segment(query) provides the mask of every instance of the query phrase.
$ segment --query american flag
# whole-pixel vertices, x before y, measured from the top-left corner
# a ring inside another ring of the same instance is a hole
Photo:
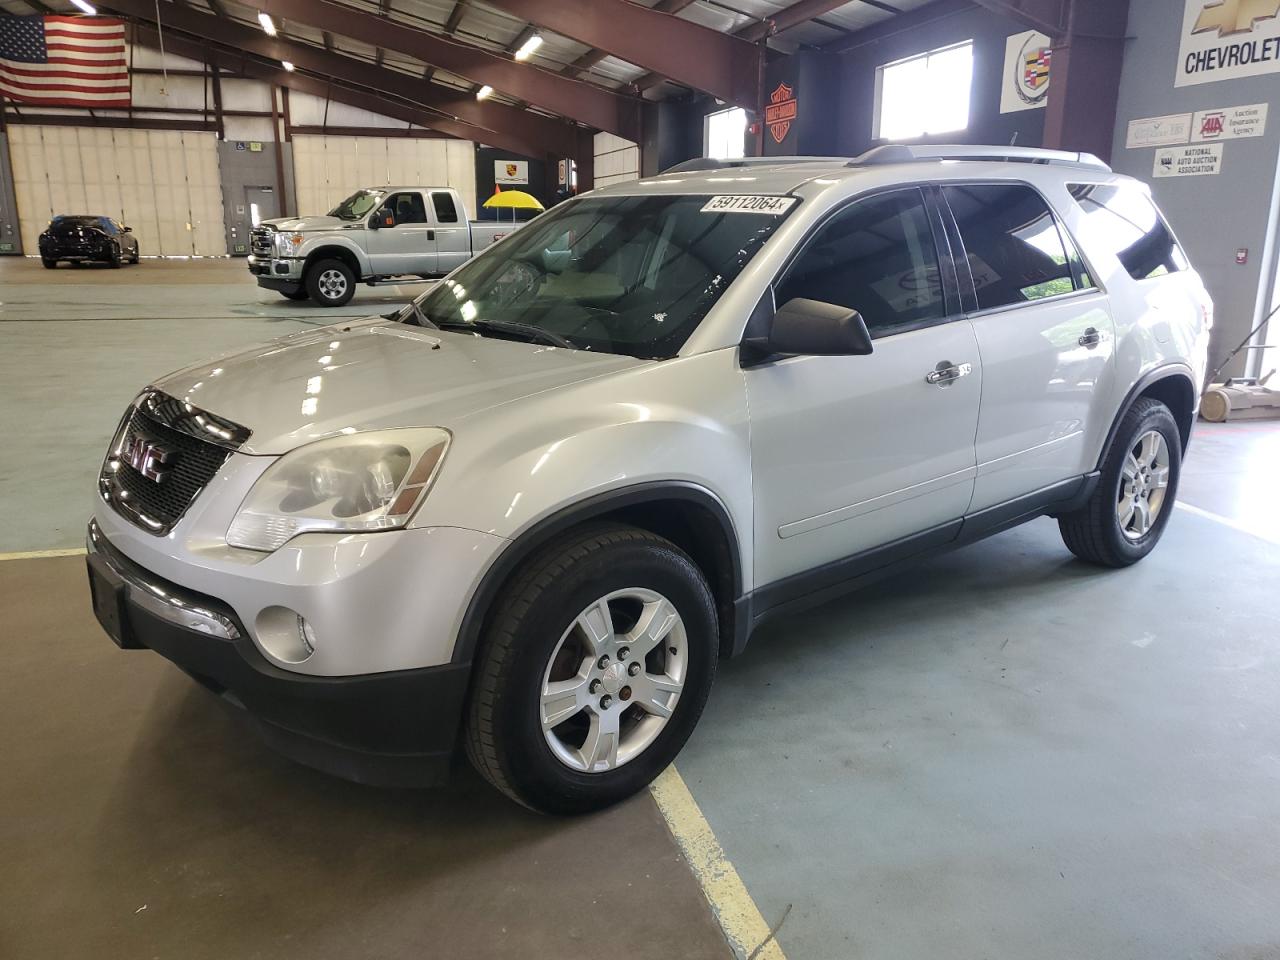
[[[130,106],[130,87],[125,50],[124,23],[117,19],[49,15],[45,16],[0,16],[0,96],[16,102],[48,106],[71,106],[93,108],[126,108]]]

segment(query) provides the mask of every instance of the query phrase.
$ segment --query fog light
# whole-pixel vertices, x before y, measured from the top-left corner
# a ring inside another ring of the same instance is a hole
[[[264,609],[258,614],[255,623],[257,641],[264,651],[277,660],[287,663],[301,663],[313,655],[316,645],[316,635],[311,625],[296,611],[280,606],[272,606]]]
[[[297,624],[300,641],[308,657],[315,651],[315,639],[314,632],[310,624],[300,615],[297,615]]]

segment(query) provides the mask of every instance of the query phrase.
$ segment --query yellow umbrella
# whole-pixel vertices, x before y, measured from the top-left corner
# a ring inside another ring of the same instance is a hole
[[[526,192],[515,190],[505,190],[489,197],[483,204],[484,208],[515,209],[528,209],[543,211],[544,207],[535,197]]]

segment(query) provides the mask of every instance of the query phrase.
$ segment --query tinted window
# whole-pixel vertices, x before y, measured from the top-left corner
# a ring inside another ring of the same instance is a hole
[[[944,191],[959,226],[976,289],[979,309],[984,310],[1022,303],[1073,292],[1075,287],[1071,265],[1056,221],[1042,197],[1029,187],[1015,184],[969,185],[946,187]]]
[[[104,217],[100,219],[99,224],[106,233],[114,235],[119,232],[117,225],[114,221],[109,218]]]
[[[397,225],[403,224],[426,223],[427,219],[425,207],[421,193],[397,193],[388,198],[383,208],[389,210],[394,214]]]
[[[558,335],[582,349],[659,359],[675,356],[709,310],[798,203],[794,199],[780,200],[784,208],[774,213],[713,209],[707,196],[589,196],[559,205],[476,257],[417,301],[429,321],[465,330],[470,322],[485,335],[502,335],[480,325],[487,320],[537,327]],[[413,323],[415,311],[405,315]]]
[[[1070,187],[1071,192],[1086,214],[1083,230],[1083,238],[1087,248],[1095,247],[1115,254],[1132,278],[1139,280],[1187,269],[1188,263],[1162,216],[1145,192],[1135,184],[1105,185],[1076,184]]]
[[[437,221],[441,223],[458,223],[458,215],[452,195],[445,192],[434,192],[431,197]]]
[[[916,189],[876,196],[856,202],[830,219],[806,246],[775,294],[778,306],[798,297],[836,304],[860,311],[874,337],[908,326],[943,319],[945,308],[936,248],[922,194]]]

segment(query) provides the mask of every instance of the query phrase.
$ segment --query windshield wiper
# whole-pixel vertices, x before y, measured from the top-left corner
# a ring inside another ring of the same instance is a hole
[[[563,336],[533,325],[511,321],[478,319],[470,321],[441,320],[432,324],[440,329],[451,330],[475,331],[482,334],[486,332],[510,335],[524,338],[530,342],[540,342],[567,349],[579,349]]]

